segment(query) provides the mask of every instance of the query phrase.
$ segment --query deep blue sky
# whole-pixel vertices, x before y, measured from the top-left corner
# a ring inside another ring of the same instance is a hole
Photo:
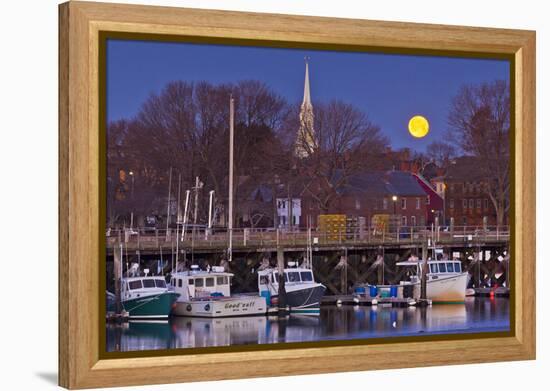
[[[107,121],[133,117],[138,111],[141,105],[151,93],[159,93],[165,84],[173,80],[199,81],[206,80],[213,83],[232,82],[247,79],[255,79],[263,81],[291,102],[300,102],[303,94],[304,56],[310,56],[310,77],[312,101],[324,101],[339,99],[355,105],[366,113],[372,121],[380,126],[394,148],[407,147],[422,151],[430,142],[444,138],[447,129],[446,120],[451,100],[461,85],[501,79],[509,80],[509,62],[504,60],[468,59],[440,57],[360,53],[330,51],[174,43],[115,40],[107,40]],[[409,118],[416,114],[424,115],[430,121],[430,134],[423,139],[418,140],[409,135],[407,128]]]

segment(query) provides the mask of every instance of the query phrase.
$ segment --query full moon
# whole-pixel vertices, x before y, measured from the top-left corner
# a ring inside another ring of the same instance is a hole
[[[416,138],[423,138],[428,134],[429,130],[429,124],[428,120],[424,117],[420,115],[416,115],[411,118],[408,125],[409,131],[412,136]]]

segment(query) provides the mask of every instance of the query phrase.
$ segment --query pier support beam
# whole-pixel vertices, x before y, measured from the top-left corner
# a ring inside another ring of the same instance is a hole
[[[421,299],[426,300],[427,298],[427,278],[428,260],[427,262],[428,252],[427,243],[424,242],[422,245],[422,263],[421,284]]]
[[[122,264],[122,243],[120,243],[118,251],[114,251],[113,256],[114,254],[114,260],[113,265],[114,269],[115,289],[115,310],[117,315],[121,314],[122,310],[121,297],[122,292],[121,291]]]
[[[285,285],[284,272],[284,254],[283,250],[279,248],[277,251],[278,280],[278,314],[282,316],[286,315],[286,309],[287,305]]]

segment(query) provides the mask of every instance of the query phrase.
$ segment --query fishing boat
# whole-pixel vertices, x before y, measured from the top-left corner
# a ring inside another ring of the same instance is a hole
[[[178,272],[173,274],[171,278],[171,284],[175,292],[180,295],[173,310],[173,314],[178,316],[205,317],[211,318],[256,315],[264,315],[267,311],[266,299],[256,294],[250,294],[231,295],[230,286],[233,274],[224,271],[224,267],[216,266],[209,270],[201,270],[194,264],[189,271]]]
[[[461,262],[457,260],[427,260],[428,267],[426,285],[426,298],[436,304],[451,303],[464,303],[466,295],[467,287],[470,277],[468,273],[461,270]],[[422,260],[414,259],[396,263],[396,266],[407,267],[412,271],[408,281],[401,281],[396,290],[397,297],[412,297],[419,300],[421,294],[421,280],[423,264]],[[376,290],[382,295],[386,292],[391,292],[392,287],[388,285],[378,285]]]
[[[130,319],[167,319],[172,311],[179,294],[170,290],[162,276],[146,276],[124,277],[121,281],[121,301],[122,309],[127,313]],[[107,292],[108,302],[107,312],[115,312],[116,307],[116,303],[113,293]]]
[[[315,282],[312,269],[308,267],[291,267],[284,269],[284,286],[286,294],[286,303],[290,308],[291,313],[311,314],[315,315],[320,313],[320,303],[326,289],[323,284]],[[258,286],[260,295],[264,296],[270,305],[276,306],[279,294],[279,274],[277,269],[273,268],[268,268],[258,271]]]

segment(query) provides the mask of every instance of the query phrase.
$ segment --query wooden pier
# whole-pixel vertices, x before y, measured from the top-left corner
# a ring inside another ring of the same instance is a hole
[[[510,296],[510,292],[509,288],[505,287],[477,287],[479,288],[474,288],[475,293],[474,296],[479,297],[508,297]]]
[[[428,304],[432,304],[428,301],[418,300],[411,298],[385,297],[373,297],[361,295],[332,295],[328,296],[324,296],[321,301],[321,306],[337,306],[341,305],[364,306],[375,306],[402,307],[419,306]]]
[[[373,285],[398,285],[400,281],[407,279],[407,269],[395,265],[413,255],[421,257],[422,242],[429,239],[448,255],[461,261],[463,270],[471,274],[470,288],[479,288],[479,295],[485,294],[484,289],[507,285],[509,266],[508,252],[510,236],[507,228],[481,230],[476,227],[461,227],[449,232],[429,230],[424,227],[415,227],[407,231],[376,233],[370,230],[338,236],[326,235],[322,232],[312,232],[312,261],[315,279],[326,286],[328,295],[347,295],[353,292],[356,286],[367,283]],[[307,235],[304,231],[286,232],[279,230],[258,230],[236,229],[233,236],[232,263],[227,263],[227,232],[214,233],[196,232],[194,240],[189,232],[182,241],[181,234],[176,235],[176,230],[109,230],[106,239],[108,285],[114,282],[113,267],[114,254],[123,252],[122,261],[125,269],[135,263],[156,273],[168,274],[177,264],[188,267],[192,264],[197,264],[202,268],[223,264],[229,272],[234,273],[232,289],[235,293],[257,292],[257,269],[267,261],[274,267],[278,247],[284,254],[284,261],[302,261],[307,249]]]

